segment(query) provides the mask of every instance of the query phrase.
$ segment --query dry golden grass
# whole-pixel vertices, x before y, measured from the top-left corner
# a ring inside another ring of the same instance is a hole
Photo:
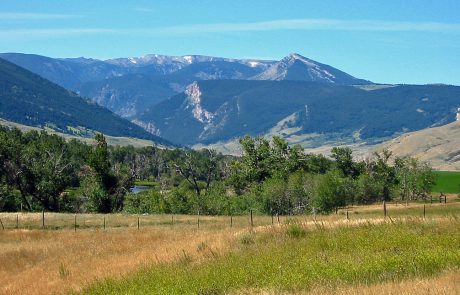
[[[249,216],[233,217],[233,227],[230,227],[230,217],[217,217],[201,216],[199,230],[197,223],[197,216],[171,215],[160,215],[140,216],[140,230],[136,229],[138,216],[118,214],[111,215],[89,214],[77,215],[78,229],[74,232],[74,214],[46,214],[45,224],[47,228],[56,230],[41,230],[41,213],[19,214],[20,229],[15,229],[17,213],[0,213],[0,217],[7,229],[0,231],[0,294],[39,294],[64,293],[73,290],[79,290],[100,279],[118,277],[146,266],[177,261],[190,257],[193,263],[199,263],[213,256],[225,254],[240,243],[238,235],[250,228]],[[386,221],[382,218],[381,205],[349,207],[350,220],[346,221],[345,210],[326,216],[318,215],[315,223],[313,216],[281,217],[279,223],[284,224],[292,221],[313,227],[320,225],[326,227],[358,225],[362,223],[380,223]],[[254,216],[254,231],[277,230],[282,231],[283,226],[271,226],[272,216]],[[454,212],[460,212],[460,203],[437,204],[427,205],[434,214],[429,216],[430,219],[449,219],[444,214],[436,215],[435,208],[444,208]],[[399,283],[390,283],[380,286],[386,290],[396,290],[402,284],[407,284],[407,291],[419,284],[433,285],[430,278]],[[419,212],[423,204],[398,205],[388,204],[388,212],[410,209]],[[379,294],[378,286],[349,287],[345,292],[366,291],[368,295],[375,290]],[[457,283],[450,283],[445,286],[458,286],[459,272],[444,275]],[[105,216],[107,229],[103,231],[103,220]],[[441,278],[439,284],[450,279]],[[397,218],[403,221],[406,217],[402,215]],[[277,225],[277,217],[272,222]],[[435,290],[445,290],[440,287]]]
[[[376,295],[374,294],[384,295],[456,295],[460,294],[460,270],[452,270],[435,277],[405,280],[397,282],[387,282],[379,284],[369,285],[345,286],[330,288],[318,287],[306,292],[290,293],[284,294],[313,295],[324,295],[328,294],[343,295]],[[279,291],[262,290],[239,291],[238,295],[248,294],[271,295],[280,294]]]
[[[317,292],[310,292],[309,294],[348,294],[358,294],[369,295],[373,294],[392,295],[398,295],[402,294],[411,295],[432,295],[436,294],[451,295],[460,294],[460,271],[454,269],[453,271],[447,272],[437,277],[431,278],[421,278],[401,281],[399,282],[390,282],[368,286],[362,285],[350,287],[342,287],[335,290],[324,290],[324,293],[317,289]]]
[[[105,231],[95,230],[87,230],[74,232],[70,230],[56,231],[24,230],[13,230],[0,232],[0,294],[39,294],[62,293],[71,289],[78,290],[96,280],[109,277],[117,277],[146,265],[183,259],[184,255],[191,256],[194,260],[199,261],[206,258],[208,252],[200,251],[200,245],[205,245],[216,253],[228,250],[235,238],[231,231],[200,230],[183,228],[167,229],[113,229]]]
[[[451,171],[458,171],[460,168],[460,162],[458,158],[460,143],[460,122],[458,121],[438,127],[428,128],[417,131],[404,134],[392,140],[386,142],[372,149],[379,151],[385,148],[393,152],[393,156],[409,156],[417,158],[423,161],[429,162],[432,167],[438,170]]]

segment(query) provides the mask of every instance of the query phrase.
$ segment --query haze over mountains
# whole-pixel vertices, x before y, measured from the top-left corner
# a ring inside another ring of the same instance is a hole
[[[352,76],[331,66],[320,63],[294,53],[279,61],[244,59],[233,59],[194,55],[180,56],[148,55],[138,58],[120,58],[103,61],[83,58],[57,59],[40,56],[14,53],[5,53],[0,56],[89,99],[142,127],[150,133],[182,145],[209,144],[230,142],[247,134],[258,136],[278,134],[292,143],[299,143],[306,147],[316,147],[324,144],[377,143],[404,133],[453,122],[460,103],[460,87],[445,85],[382,85]]]

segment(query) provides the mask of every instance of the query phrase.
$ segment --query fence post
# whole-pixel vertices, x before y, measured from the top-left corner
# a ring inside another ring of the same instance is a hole
[[[171,225],[174,225],[174,214],[172,214],[171,217]]]
[[[385,201],[384,199],[383,204],[384,218],[388,217],[387,216],[387,213],[386,200]]]
[[[17,216],[16,221],[16,229],[20,228],[19,227],[19,216],[18,214],[17,214],[16,218]]]
[[[45,212],[43,208],[42,213],[42,227],[44,230],[45,226]]]
[[[140,218],[138,215],[137,222],[137,228],[139,231],[140,227]]]
[[[200,212],[198,209],[197,223],[198,230],[200,227]]]
[[[254,211],[250,210],[250,218],[251,228],[253,228],[253,212]]]
[[[273,226],[274,222],[274,217],[272,212],[271,217],[271,223]]]
[[[349,220],[349,212],[347,208],[346,215],[346,219]]]
[[[426,214],[426,206],[424,203],[423,212],[423,217],[425,220]]]
[[[0,217],[0,223],[2,227],[3,231],[5,229],[2,221]]]
[[[230,224],[231,222],[230,227],[233,227],[233,217],[231,214],[230,219]]]
[[[280,224],[280,220],[279,213],[277,213],[277,220],[278,224]]]
[[[77,228],[77,215],[75,212],[74,221],[74,232],[76,232]]]

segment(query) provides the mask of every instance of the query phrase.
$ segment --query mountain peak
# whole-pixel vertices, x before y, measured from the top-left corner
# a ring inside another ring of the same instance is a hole
[[[290,54],[271,66],[266,70],[260,74],[256,75],[251,79],[260,80],[293,80],[304,81],[321,82],[344,85],[363,84],[369,83],[367,81],[359,79],[332,67],[315,61],[305,57],[297,53],[290,53]]]
[[[316,62],[297,53],[291,53],[287,56],[285,57],[280,61],[285,63],[292,64],[296,62],[296,61],[300,61],[301,62],[309,67],[316,67],[320,64]]]
[[[298,53],[292,52],[294,53],[290,53],[287,57],[291,58],[292,59],[306,59],[306,58]]]

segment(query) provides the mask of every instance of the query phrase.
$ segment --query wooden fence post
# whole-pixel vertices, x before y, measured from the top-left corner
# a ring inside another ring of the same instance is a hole
[[[426,206],[424,203],[423,212],[423,217],[425,220],[426,214]]]
[[[277,220],[278,224],[280,224],[280,220],[279,213],[277,213]]]
[[[250,218],[251,228],[253,228],[253,210],[250,210]]]
[[[42,213],[42,227],[44,230],[45,226],[45,212],[43,208]]]
[[[233,227],[233,217],[231,214],[230,219],[230,227]]]
[[[174,214],[172,214],[171,217],[171,225],[174,225]]]
[[[388,217],[387,216],[387,213],[386,200],[385,201],[384,199],[383,204],[384,218]]]
[[[346,219],[349,220],[349,212],[347,209],[346,214]]]
[[[105,231],[106,227],[106,220],[104,215],[103,220],[103,228]]]
[[[140,218],[138,215],[137,222],[137,228],[139,231],[140,227]]]
[[[74,221],[74,232],[76,232],[77,228],[77,215],[75,212]]]
[[[197,223],[198,230],[200,227],[200,212],[198,209]]]
[[[19,227],[19,216],[17,213],[16,220],[16,229],[20,228]]]
[[[3,223],[1,219],[0,218],[0,223],[2,227],[3,231],[5,229]]]

